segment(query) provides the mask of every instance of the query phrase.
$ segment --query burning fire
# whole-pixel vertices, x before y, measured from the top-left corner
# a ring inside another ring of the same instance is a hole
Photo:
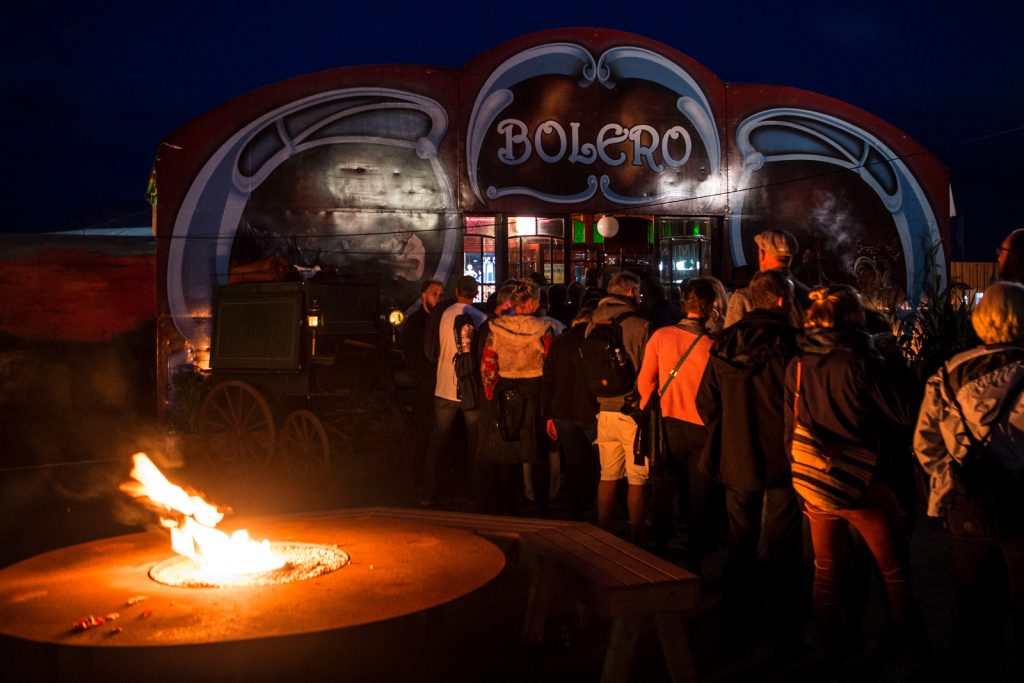
[[[125,482],[119,487],[123,492],[136,498],[147,498],[161,509],[161,525],[170,529],[173,550],[197,563],[203,576],[217,577],[264,572],[282,567],[286,560],[274,553],[268,540],[264,539],[261,543],[251,540],[246,530],[236,530],[229,536],[215,527],[223,518],[223,513],[198,496],[188,494],[184,489],[169,482],[145,453],[136,453],[133,457],[132,481]]]

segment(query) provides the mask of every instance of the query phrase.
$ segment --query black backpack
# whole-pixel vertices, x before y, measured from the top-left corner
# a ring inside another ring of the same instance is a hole
[[[615,397],[628,393],[634,386],[638,372],[624,346],[621,323],[624,318],[638,314],[630,311],[612,318],[608,323],[597,323],[581,343],[579,351],[579,367],[586,386],[596,397]]]
[[[480,369],[479,355],[476,348],[477,331],[474,325],[474,320],[471,315],[463,313],[455,317],[453,329],[457,351],[453,359],[456,378],[457,395],[464,410],[470,410],[478,408],[482,402],[483,390]]]

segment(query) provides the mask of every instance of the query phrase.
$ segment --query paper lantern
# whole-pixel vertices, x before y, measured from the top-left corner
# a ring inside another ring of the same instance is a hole
[[[597,230],[600,235],[605,238],[609,238],[613,237],[618,233],[619,227],[619,223],[615,217],[606,215],[599,219],[597,226]]]

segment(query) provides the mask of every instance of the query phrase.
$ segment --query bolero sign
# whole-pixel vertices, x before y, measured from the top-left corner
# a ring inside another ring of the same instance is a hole
[[[633,46],[613,47],[596,56],[579,44],[559,42],[534,46],[508,58],[492,71],[477,94],[466,129],[466,157],[468,181],[476,200],[492,209],[501,207],[502,200],[514,198],[519,208],[525,201],[536,200],[538,210],[548,205],[581,210],[597,210],[610,206],[632,206],[690,200],[706,205],[714,202],[720,189],[722,157],[718,126],[709,99],[695,78],[679,64],[649,49]]]
[[[608,153],[618,145],[626,143],[625,150],[633,150],[629,158],[633,166],[647,165],[650,170],[660,173],[666,169],[654,156],[659,153],[668,166],[680,167],[689,159],[692,144],[689,132],[682,126],[674,126],[662,137],[653,126],[645,124],[636,125],[628,129],[616,123],[605,124],[599,130],[596,143],[584,143],[581,147],[579,132],[581,123],[574,121],[569,124],[571,132],[571,150],[568,156],[569,163],[592,164],[599,160],[609,167],[622,166],[627,160],[627,152]],[[555,164],[565,159],[568,146],[566,130],[558,121],[548,120],[539,125],[531,138],[527,123],[517,119],[505,119],[497,124],[497,132],[505,135],[505,145],[498,150],[498,159],[508,165],[519,165],[529,160],[534,148],[541,160],[549,164]],[[681,154],[674,157],[669,148],[673,140],[682,140]],[[545,150],[552,143],[558,148],[553,154]]]

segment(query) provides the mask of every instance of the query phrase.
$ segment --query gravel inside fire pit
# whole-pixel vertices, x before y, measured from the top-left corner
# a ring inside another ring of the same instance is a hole
[[[271,543],[272,552],[286,560],[283,566],[274,570],[249,574],[227,575],[208,575],[193,559],[183,556],[176,556],[155,565],[148,574],[153,580],[168,586],[194,588],[215,588],[253,586],[268,586],[307,580],[336,570],[347,565],[351,557],[336,546],[292,543]]]

